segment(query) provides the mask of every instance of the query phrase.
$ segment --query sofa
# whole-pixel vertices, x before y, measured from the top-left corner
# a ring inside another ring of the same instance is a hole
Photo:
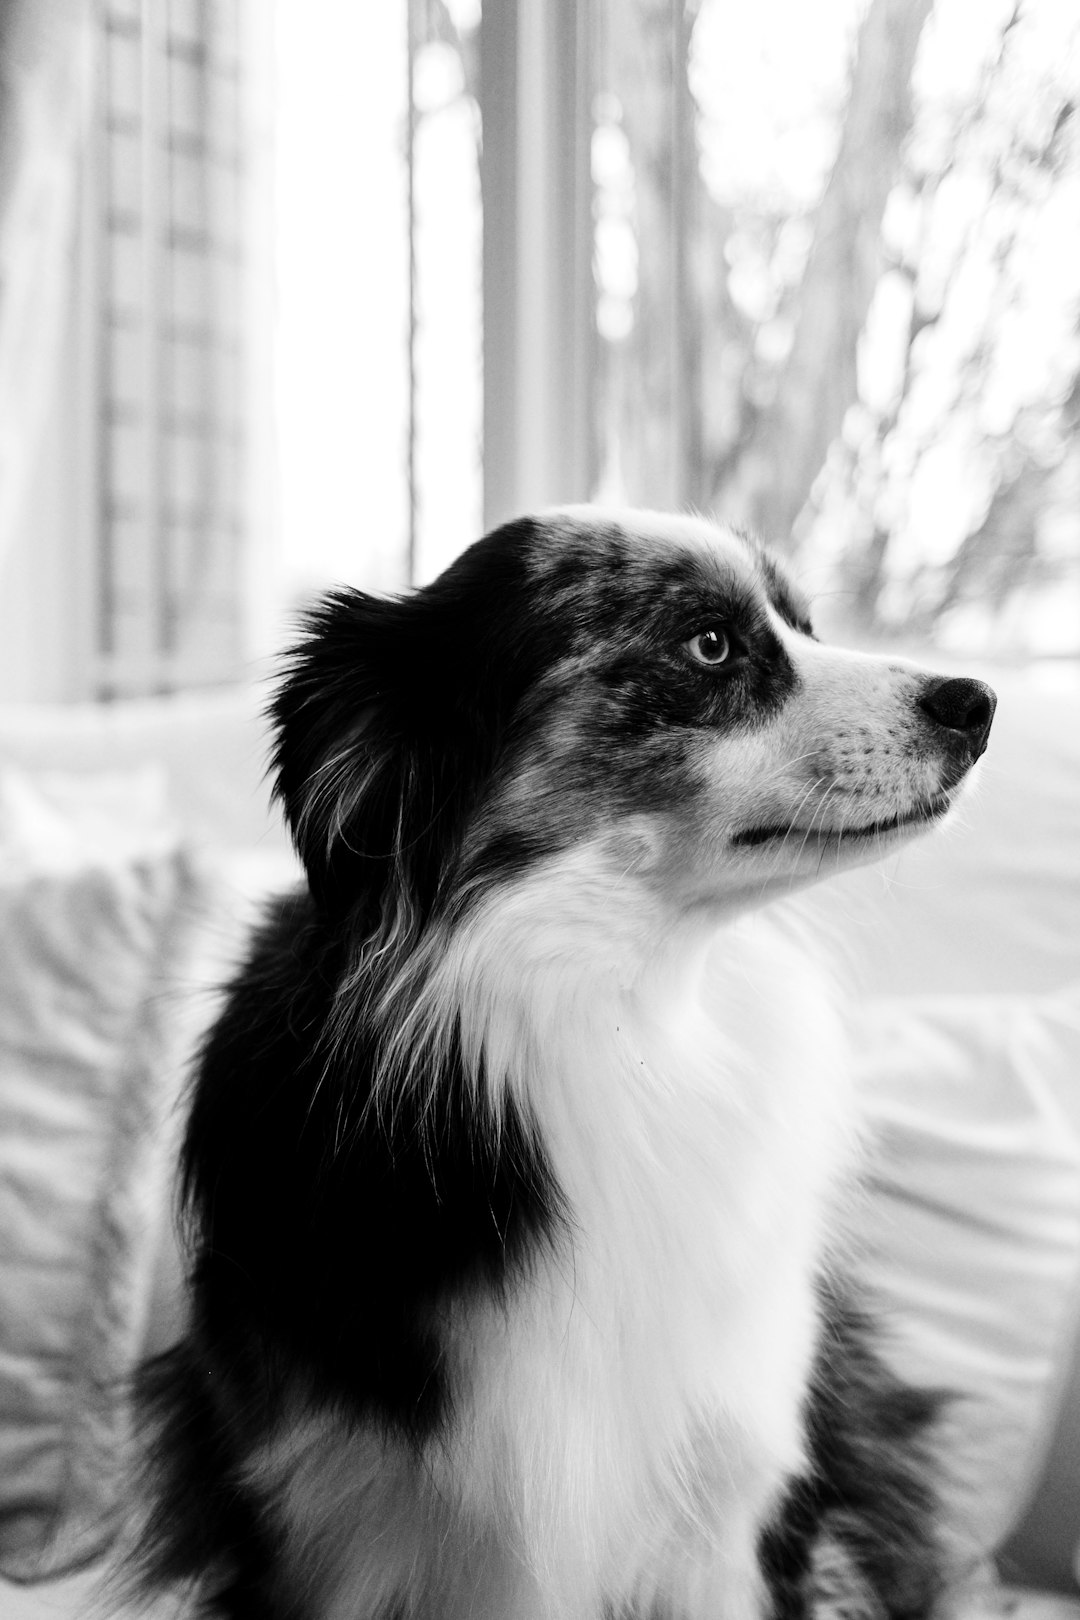
[[[255,688],[105,707],[0,707],[0,1620],[160,1620],[183,1613],[182,1595],[139,1607],[101,1580],[124,1528],[125,1465],[131,1449],[124,1381],[140,1354],[167,1343],[179,1319],[181,1262],[172,1220],[172,1172],[190,1058],[265,896],[299,875],[265,780],[261,695]],[[800,899],[842,977],[867,1121],[866,1172],[853,1223],[859,1261],[886,1322],[886,1350],[908,1377],[957,1392],[941,1430],[941,1466],[957,1613],[1080,1617],[1080,674],[1068,667],[984,672],[1001,694],[997,720],[977,788],[945,830]]]

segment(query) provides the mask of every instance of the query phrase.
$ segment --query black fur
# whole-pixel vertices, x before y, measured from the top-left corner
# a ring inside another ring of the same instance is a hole
[[[421,1445],[448,1416],[433,1309],[445,1296],[478,1284],[500,1290],[560,1218],[558,1194],[529,1124],[511,1109],[497,1140],[450,1067],[427,1107],[414,1091],[404,1091],[392,1111],[371,1108],[373,1051],[362,1042],[343,1052],[327,1050],[323,1038],[346,957],[340,941],[308,894],[296,893],[274,907],[203,1051],[182,1155],[182,1196],[192,1233],[192,1325],[186,1341],[144,1369],[140,1393],[144,1408],[159,1427],[155,1461],[167,1476],[161,1509],[143,1553],[144,1572],[154,1585],[209,1568],[222,1582],[213,1613],[241,1620],[251,1600],[265,1620],[290,1617],[260,1524],[258,1508],[238,1473],[240,1459],[274,1423],[283,1393],[299,1382],[314,1405],[337,1407],[344,1422],[373,1416]]]
[[[905,1386],[889,1369],[878,1350],[873,1319],[835,1278],[823,1288],[823,1331],[808,1399],[806,1420],[810,1468],[806,1477],[793,1482],[775,1522],[762,1537],[761,1557],[776,1620],[803,1620],[813,1591],[812,1561],[815,1545],[827,1537],[846,1553],[875,1606],[865,1620],[877,1614],[893,1620],[925,1620],[944,1593],[943,1555],[937,1539],[938,1506],[930,1438],[946,1396],[941,1392]],[[848,1620],[860,1620],[859,1581],[849,1597]]]
[[[558,520],[512,524],[471,549],[430,587],[396,602],[340,591],[312,615],[273,706],[276,782],[310,885],[271,908],[201,1055],[183,1151],[182,1196],[191,1260],[192,1323],[184,1341],[142,1371],[152,1518],[136,1558],[147,1586],[199,1579],[205,1613],[229,1620],[305,1620],[303,1594],[288,1591],[262,1504],[241,1464],[294,1393],[348,1425],[367,1420],[419,1447],[454,1419],[443,1372],[438,1306],[471,1290],[512,1291],[538,1251],[571,1220],[531,1119],[511,1105],[497,1134],[463,1077],[453,1043],[437,1074],[423,1069],[386,1088],[385,1009],[396,994],[390,972],[432,923],[587,832],[596,816],[692,796],[684,763],[702,729],[751,728],[779,710],[798,681],[749,584],[685,550],[631,544],[614,522],[587,528]],[[778,1620],[807,1614],[811,1544],[825,1532],[842,1539],[890,1620],[921,1620],[937,1588],[931,1500],[921,1448],[933,1403],[902,1389],[881,1372],[856,1313],[833,1298],[808,1415],[813,1467],[762,1540],[762,1561]],[[685,658],[684,640],[719,620],[738,638],[739,667],[721,683]],[[790,625],[809,635],[805,611],[772,563],[759,562],[759,581]],[[533,766],[537,791],[524,807],[502,789]]]

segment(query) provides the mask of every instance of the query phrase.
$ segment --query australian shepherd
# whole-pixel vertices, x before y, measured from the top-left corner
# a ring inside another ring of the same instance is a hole
[[[745,534],[694,518],[571,508],[507,524],[475,544],[430,585],[395,600],[337,590],[310,614],[273,701],[275,784],[308,881],[270,909],[201,1053],[183,1152],[181,1183],[191,1266],[186,1335],[141,1375],[152,1505],[139,1545],[146,1584],[186,1586],[197,1614],[243,1620],[760,1620],[818,1614],[921,1620],[943,1584],[927,1438],[936,1397],[904,1387],[886,1368],[841,1263],[844,1202],[857,1136],[832,999],[821,989],[812,938],[759,913],[764,904],[896,846],[941,820],[986,744],[996,698],[981,681],[930,674],[899,660],[828,649],[815,638],[803,597]]]

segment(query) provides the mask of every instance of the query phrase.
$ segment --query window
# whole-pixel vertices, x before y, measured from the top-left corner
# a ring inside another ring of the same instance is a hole
[[[239,0],[106,1],[102,12],[96,123],[98,150],[93,212],[99,226],[92,265],[100,330],[97,519],[92,564],[96,609],[91,684],[98,696],[117,697],[216,683],[237,678],[243,662],[244,513],[241,468],[244,446],[242,279],[245,258],[241,100],[243,63]]]
[[[38,475],[33,520],[17,525],[34,618],[0,605],[0,685],[21,696],[36,653],[57,670],[35,695],[137,695],[233,680],[250,671],[255,617],[262,647],[281,642],[283,609],[336,579],[389,591],[430,578],[485,527],[535,505],[586,499],[697,508],[749,524],[783,552],[846,635],[1024,657],[1080,655],[1080,25],[1072,0],[679,0],[309,0],[104,0],[93,12],[92,146],[82,189],[77,386],[56,408],[51,462],[74,470],[61,490]],[[267,231],[265,129],[274,126],[274,242]],[[266,450],[273,401],[277,464]]]
[[[790,559],[844,633],[871,640],[933,641],[945,650],[1023,657],[1080,654],[1080,405],[1080,176],[1080,23],[1069,0],[829,0],[815,7],[775,0],[748,9],[732,0],[486,0],[483,9],[411,0],[415,137],[433,104],[426,64],[458,56],[449,78],[478,100],[483,122],[484,517],[489,524],[535,504],[585,498],[704,509],[752,526]],[[433,533],[445,518],[444,561],[472,530],[441,507],[437,475],[425,500]],[[429,444],[459,425],[451,396],[432,394],[422,410]]]
[[[277,410],[285,597],[291,602],[334,580],[387,591],[430,577],[479,533],[482,525],[482,390],[479,6],[472,0],[388,0],[376,7],[341,0],[309,0],[277,7]]]
[[[871,639],[933,640],[947,650],[1026,657],[1080,654],[1080,256],[1080,20],[1068,0],[989,4],[976,0],[838,0],[812,7],[772,0],[750,8],[724,0],[596,0],[601,29],[591,105],[597,286],[599,492],[638,503],[690,503],[749,524],[787,553],[847,632]]]

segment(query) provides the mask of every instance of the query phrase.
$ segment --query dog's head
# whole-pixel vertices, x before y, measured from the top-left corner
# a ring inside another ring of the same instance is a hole
[[[996,698],[980,681],[931,674],[902,661],[826,648],[813,635],[806,604],[768,555],[741,534],[698,520],[580,508],[512,523],[476,543],[432,584],[405,598],[381,601],[356,592],[336,592],[313,614],[274,703],[278,789],[316,898],[329,909],[375,906],[386,917],[388,889],[416,922],[587,843],[615,870],[633,873],[677,904],[736,907],[874,856],[942,818],[987,742]]]

